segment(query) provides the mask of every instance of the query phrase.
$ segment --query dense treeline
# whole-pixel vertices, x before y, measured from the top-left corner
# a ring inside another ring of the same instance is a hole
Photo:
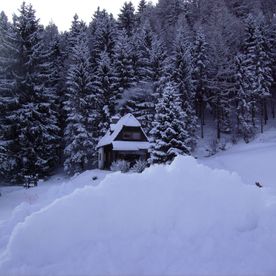
[[[276,0],[159,0],[156,6],[141,0],[136,12],[131,2],[124,3],[117,20],[106,11],[98,9],[87,25],[75,15],[69,32],[60,33],[54,24],[43,27],[39,22],[31,5],[24,3],[10,22],[3,11],[0,15],[0,178],[19,184],[30,178],[41,178],[49,175],[62,164],[69,176],[96,165],[96,143],[105,132],[113,115],[131,112],[140,120],[155,142],[150,159],[153,164],[170,161],[176,154],[190,154],[195,147],[197,127],[204,138],[205,115],[212,116],[216,123],[217,139],[224,133],[231,134],[234,141],[241,137],[248,143],[257,131],[262,131],[268,119],[275,116],[274,108],[276,89]]]

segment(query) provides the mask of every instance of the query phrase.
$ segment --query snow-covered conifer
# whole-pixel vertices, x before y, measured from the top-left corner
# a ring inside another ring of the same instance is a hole
[[[13,121],[10,116],[11,116],[18,106],[17,101],[17,97],[15,93],[16,84],[15,77],[13,73],[17,51],[17,43],[15,33],[4,12],[0,12],[0,17],[0,176],[2,179],[11,180],[16,173],[18,162],[16,155],[17,140],[14,132]]]
[[[120,13],[118,16],[118,21],[119,27],[121,30],[125,30],[127,35],[130,36],[132,35],[134,30],[135,24],[135,9],[132,3],[133,2],[125,2],[123,6],[120,11]]]
[[[122,98],[123,91],[133,86],[136,82],[135,74],[134,73],[132,57],[130,44],[129,39],[125,31],[121,31],[117,39],[115,48],[114,63],[115,77],[114,81],[116,81],[116,99],[118,100]]]
[[[246,20],[246,26],[245,30],[246,34],[246,38],[243,47],[243,52],[245,56],[245,60],[244,63],[246,67],[246,71],[248,76],[248,91],[251,95],[251,109],[253,125],[255,125],[256,117],[258,113],[260,114],[261,128],[262,133],[263,131],[263,120],[266,119],[266,99],[271,96],[270,89],[272,81],[272,76],[269,58],[265,43],[265,39],[259,25],[251,13]]]
[[[234,105],[237,121],[236,119],[235,131],[238,135],[242,136],[247,144],[254,135],[254,128],[252,124],[251,115],[251,105],[250,101],[251,99],[250,94],[247,93],[249,84],[248,83],[248,79],[247,73],[245,69],[244,61],[245,57],[239,53],[235,60],[235,90]]]
[[[54,69],[51,59],[52,51],[44,49],[42,38],[42,30],[38,19],[36,19],[35,12],[31,5],[22,4],[20,11],[20,15],[15,18],[15,30],[17,34],[20,51],[18,55],[16,76],[17,88],[17,93],[20,105],[17,109],[13,117],[15,125],[17,129],[18,145],[17,157],[20,161],[20,168],[18,174],[21,179],[27,176],[36,175],[42,177],[49,174],[55,167],[59,159],[58,152],[60,142],[57,110],[55,105],[57,97],[57,89]]]
[[[98,127],[101,136],[106,132],[109,126],[111,117],[115,115],[116,87],[116,81],[114,71],[109,55],[106,51],[103,51],[97,61],[97,68],[94,74],[93,79],[93,88],[97,93],[99,103],[100,119],[100,123]]]
[[[208,87],[207,88],[208,82],[207,72],[208,60],[207,52],[208,50],[208,45],[202,28],[200,26],[197,31],[195,40],[192,51],[193,67],[192,71],[192,75],[195,92],[195,101],[196,105],[197,113],[200,119],[201,133],[201,137],[204,138],[204,131],[203,131],[205,111],[206,99]]]
[[[100,98],[94,92],[92,85],[91,66],[89,60],[89,51],[86,39],[80,36],[76,44],[72,49],[72,55],[71,57],[72,63],[69,67],[67,75],[67,83],[66,102],[63,104],[66,112],[66,126],[64,136],[65,144],[64,157],[65,155],[64,168],[65,172],[70,175],[84,171],[86,169],[95,165],[96,155],[97,132],[96,131],[99,116],[97,99]]]
[[[158,102],[156,106],[156,113],[154,118],[153,127],[151,134],[154,139],[154,143],[151,150],[151,163],[168,163],[172,161],[174,157],[180,154],[184,155],[191,153],[191,148],[189,144],[190,137],[185,124],[185,114],[181,107],[181,101],[177,95],[178,93],[173,83],[168,83],[163,92],[161,97]]]
[[[116,37],[117,33],[116,23],[115,19],[104,10],[101,10],[98,8],[94,15],[93,19],[89,26],[89,45],[93,62],[95,64],[100,57],[100,55],[104,50],[108,54],[110,59],[112,59],[114,54],[114,50]]]

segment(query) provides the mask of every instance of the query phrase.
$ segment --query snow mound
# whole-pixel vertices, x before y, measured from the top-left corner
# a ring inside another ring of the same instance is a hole
[[[214,170],[199,164],[192,157],[179,157],[169,166],[153,166],[141,174],[127,174],[115,173],[107,176],[98,187],[87,186],[57,200],[41,210],[32,214],[16,226],[11,235],[5,251],[0,260],[0,275],[8,275],[143,275],[175,275],[179,274],[193,275],[276,274],[276,220],[271,219],[276,215],[275,199],[269,197],[264,190],[244,184],[237,174],[221,170]]]

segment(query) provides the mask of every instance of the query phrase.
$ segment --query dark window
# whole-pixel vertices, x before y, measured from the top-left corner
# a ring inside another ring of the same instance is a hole
[[[141,138],[141,133],[139,132],[135,132],[125,131],[124,133],[123,131],[122,138],[125,140],[140,140]]]

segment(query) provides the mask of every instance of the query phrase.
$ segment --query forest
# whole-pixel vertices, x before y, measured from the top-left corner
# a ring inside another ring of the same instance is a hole
[[[132,113],[141,123],[152,141],[150,163],[168,163],[178,154],[191,155],[199,139],[204,138],[207,127],[206,116],[213,118],[217,140],[225,133],[229,134],[234,144],[241,138],[248,144],[257,132],[263,132],[268,120],[275,117],[276,85],[276,0],[160,0],[155,4],[141,0],[137,8],[130,2],[125,2],[116,18],[105,10],[91,11],[91,22],[85,23],[75,14],[69,31],[60,32],[54,22],[46,26],[41,25],[33,6],[24,2],[12,18],[7,18],[3,10],[0,15],[0,180],[16,184],[49,176],[62,166],[68,176],[96,167],[97,159],[96,145],[109,126],[112,116]]]

